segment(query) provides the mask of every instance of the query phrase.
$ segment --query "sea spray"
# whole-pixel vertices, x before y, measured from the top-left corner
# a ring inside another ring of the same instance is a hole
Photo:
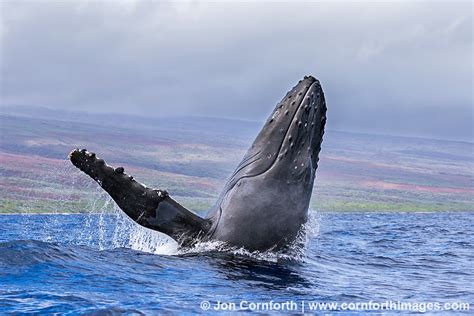
[[[226,252],[238,256],[249,257],[261,261],[271,262],[286,261],[304,261],[305,259],[306,249],[310,240],[319,235],[319,226],[320,218],[317,212],[310,210],[307,223],[303,226],[296,239],[289,247],[283,250],[276,251],[272,249],[265,251],[249,251],[243,248],[231,247],[220,241],[213,241],[199,242],[191,248],[182,248],[178,250],[178,255],[194,254],[210,252]]]
[[[319,234],[319,213],[310,209],[308,221],[302,228],[296,239],[287,249],[279,251],[270,250],[261,252],[257,251],[250,252],[245,249],[232,247],[218,241],[207,241],[199,242],[190,248],[179,248],[176,242],[165,235],[138,225],[121,211],[110,196],[105,193],[98,185],[88,180],[78,171],[73,169],[66,160],[63,167],[58,171],[59,175],[69,174],[71,188],[64,188],[61,194],[60,202],[66,204],[77,191],[79,187],[88,194],[84,210],[76,210],[87,214],[83,224],[83,228],[77,236],[68,236],[69,243],[84,245],[101,250],[120,248],[126,248],[149,253],[164,255],[183,255],[216,252],[224,252],[239,256],[249,257],[258,260],[270,262],[277,262],[281,260],[292,260],[301,261],[305,259],[306,248],[309,240]],[[64,234],[59,234],[53,230],[59,226],[58,217],[55,216],[45,223],[45,232],[43,241],[63,242]],[[65,211],[58,210],[57,214]]]

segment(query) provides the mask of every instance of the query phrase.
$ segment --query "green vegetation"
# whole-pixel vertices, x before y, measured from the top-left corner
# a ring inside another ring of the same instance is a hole
[[[129,119],[126,126],[117,121],[97,118],[93,121],[81,122],[58,118],[51,120],[38,117],[0,116],[0,178],[0,213],[72,213],[113,210],[113,204],[91,179],[74,168],[65,158],[71,149],[78,147],[91,149],[114,166],[123,165],[127,172],[146,185],[167,190],[171,196],[188,208],[202,214],[212,206],[229,175],[252,140],[259,124],[251,125],[247,122],[229,121],[222,123],[217,119],[176,119],[179,124],[150,120],[143,123]],[[328,132],[325,137],[311,207],[318,211],[474,211],[473,166],[472,154],[474,145],[469,143],[389,137],[332,132]]]

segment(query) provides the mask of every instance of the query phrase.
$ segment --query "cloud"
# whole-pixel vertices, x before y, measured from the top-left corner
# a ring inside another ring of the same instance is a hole
[[[276,102],[305,74],[313,74],[321,80],[327,98],[329,127],[335,129],[473,140],[472,52],[472,2],[293,2],[216,2],[194,1],[164,2],[159,1],[89,2],[2,1],[1,32],[1,101],[3,105],[18,104],[40,105],[57,108],[134,113],[150,115],[208,115],[263,120]]]

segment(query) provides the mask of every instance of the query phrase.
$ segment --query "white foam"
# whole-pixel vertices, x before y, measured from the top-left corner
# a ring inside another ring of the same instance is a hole
[[[243,248],[231,247],[222,242],[216,241],[199,242],[193,247],[180,249],[177,254],[179,255],[193,253],[200,253],[216,251],[230,253],[235,255],[244,256],[263,261],[273,262],[277,262],[281,260],[290,260],[303,261],[305,258],[305,250],[310,239],[319,235],[319,215],[314,211],[310,210],[308,222],[304,225],[297,238],[289,247],[289,248],[283,251],[276,251],[270,250],[261,252],[259,251],[249,251]]]

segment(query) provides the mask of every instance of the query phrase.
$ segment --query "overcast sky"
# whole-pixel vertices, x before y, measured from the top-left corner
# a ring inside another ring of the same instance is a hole
[[[306,74],[311,74],[321,80],[328,106],[328,124],[330,129],[465,140],[473,140],[473,10],[471,1],[423,2],[419,1],[363,2],[255,2],[229,1],[222,2],[190,1],[169,2],[155,1],[1,1],[0,37],[1,41],[1,105],[36,105],[63,109],[142,114],[149,116],[172,115],[197,115],[264,120],[284,94]]]

